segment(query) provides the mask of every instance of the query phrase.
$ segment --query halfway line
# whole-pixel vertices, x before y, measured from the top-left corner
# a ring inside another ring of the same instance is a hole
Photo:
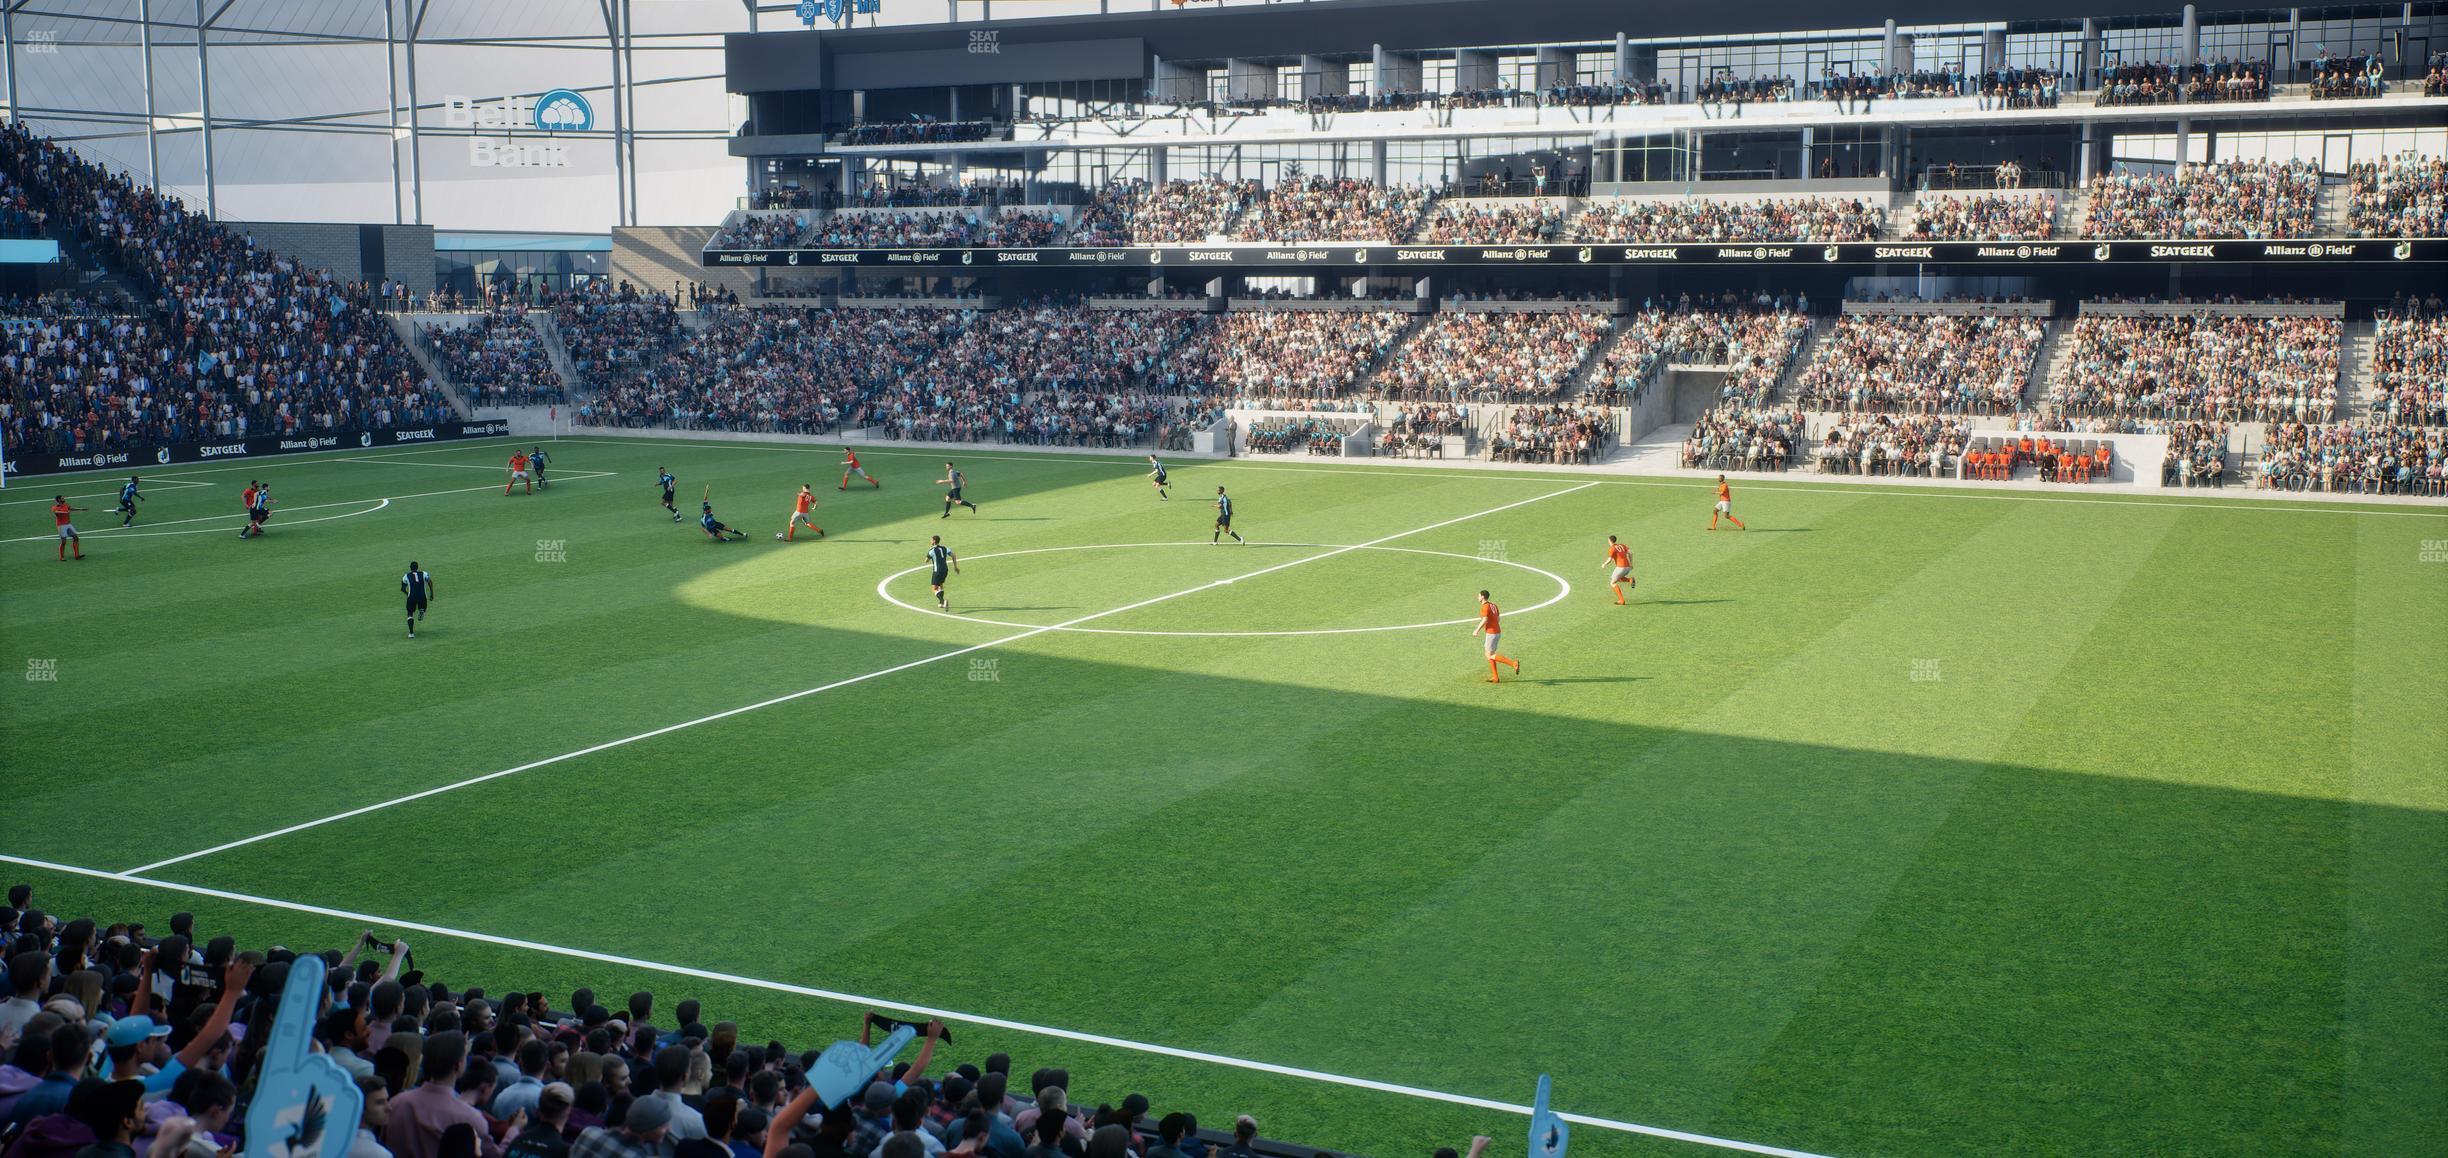
[[[494,780],[800,699],[1165,602],[1191,594],[1261,576],[1587,489],[1598,484],[1590,482],[1352,545],[1345,546],[1121,606],[926,657],[617,739],[229,842],[125,870],[126,875],[140,874]]]
[[[961,1022],[1058,1039],[1525,1116],[1533,1111],[1526,1105],[1102,1035],[875,998],[757,978],[283,900],[0,854],[0,862],[302,913],[368,925],[397,928],[510,948],[905,1013],[911,1016]],[[1807,1152],[1574,1113],[1557,1114],[1575,1124],[1778,1158],[1824,1158]]]

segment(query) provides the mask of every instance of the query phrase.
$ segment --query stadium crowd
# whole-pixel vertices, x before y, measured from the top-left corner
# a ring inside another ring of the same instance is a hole
[[[2341,56],[2323,51],[2317,59],[2306,64],[2311,75],[2307,86],[2311,100],[2373,98],[2385,95],[2388,89],[2384,60],[2378,52]]]
[[[615,286],[596,279],[558,296],[553,305],[553,320],[573,369],[581,381],[599,389],[614,387],[636,376],[682,342],[687,335],[669,296],[658,291],[644,293],[624,280]]]
[[[2190,62],[2148,61],[2124,62],[2101,69],[2096,103],[2102,107],[2187,102],[2260,101],[2270,97],[2269,69],[2266,60],[2242,61],[2231,58]]]
[[[2003,241],[2050,240],[2056,236],[2057,198],[2052,194],[2016,196],[1982,195],[1963,197],[1924,194],[1916,199],[1913,237],[1922,240],[1961,241]]]
[[[1262,408],[1283,408],[1282,401],[1337,397],[1371,371],[1411,320],[1409,315],[1394,311],[1341,312],[1282,309],[1228,313],[1201,326],[1171,351],[1157,377],[1167,391],[1216,392]]]
[[[1289,242],[1334,241],[1398,241],[1410,237],[1429,201],[1428,191],[1413,185],[1382,186],[1367,180],[1309,176],[1283,179],[1273,186],[1230,231],[1239,240]]]
[[[1424,217],[1414,240],[1422,243],[1460,245],[1490,245],[1552,241],[1563,223],[1564,215],[1560,204],[1536,199],[1526,204],[1475,204],[1441,203]]]
[[[1432,316],[1389,360],[1378,378],[1383,393],[1392,398],[1417,401],[1464,401],[1506,397],[1553,397],[1571,385],[1573,373],[1611,332],[1609,319],[1600,313],[1500,313],[1442,313]]]
[[[2412,495],[2436,498],[2448,493],[2448,428],[2356,423],[2334,424],[2288,422],[2267,424],[2254,481],[2258,488],[2380,495]]]
[[[1157,185],[1138,179],[1110,184],[1098,190],[1092,201],[1074,220],[1071,243],[1078,246],[1112,246],[1198,242],[1223,233],[1245,212],[1265,198],[1257,182],[1204,178],[1195,180],[1176,179]]]
[[[1640,201],[1612,201],[1587,207],[1572,223],[1571,234],[1575,240],[1638,244],[1686,242],[1837,242],[1873,240],[1881,235],[1885,210],[1856,199],[1802,198],[1740,202],[1664,199]]]
[[[2076,320],[2069,335],[2071,350],[2061,382],[2050,388],[2046,410],[2065,415],[2134,417],[2159,420],[2266,421],[2322,421],[2337,413],[2341,327],[2337,319],[2316,317],[2252,318],[2201,313],[2177,317],[2084,315]]]
[[[511,406],[556,404],[564,400],[564,384],[524,306],[515,303],[495,307],[456,327],[427,322],[420,330],[447,377],[465,393],[470,405]]]
[[[1000,212],[922,211],[844,211],[827,215],[812,227],[807,244],[814,247],[870,248],[943,247],[1032,247],[1050,244],[1062,228],[1060,218],[1045,211],[1010,211]]]
[[[2184,164],[2172,174],[2124,170],[2095,177],[2089,186],[2090,201],[2084,233],[2094,238],[2219,238],[2286,239],[2313,236],[2318,232],[2317,211],[2321,182],[2318,166],[2308,162],[2227,161],[2205,164]]]
[[[746,215],[720,230],[708,243],[708,248],[720,250],[748,250],[792,247],[807,231],[808,222],[804,214],[781,212]]]
[[[2448,314],[2433,312],[2428,315],[2401,312],[2382,315],[2376,322],[2370,381],[2378,396],[2373,400],[2371,420],[2386,425],[2448,426]]]
[[[1681,447],[1680,462],[1683,467],[1717,470],[1782,471],[1789,468],[1805,427],[1801,411],[1763,406],[1728,406],[1714,408],[1697,420]]]
[[[1798,400],[1807,407],[1848,411],[1887,410],[1924,414],[2012,414],[2020,407],[2046,327],[2040,318],[1984,315],[1848,315],[1840,319],[1817,348],[1812,362],[1794,379]]]
[[[891,145],[955,143],[986,140],[995,135],[998,126],[994,122],[977,120],[949,121],[926,118],[915,118],[909,121],[868,123],[853,126],[843,134],[843,143],[851,145]]]
[[[2169,424],[2165,432],[2169,439],[2167,452],[2162,465],[2162,485],[2172,487],[2224,487],[2227,477],[2227,455],[2231,428],[2229,424],[2216,422],[2179,422]]]
[[[1343,441],[1359,424],[1348,421],[1305,416],[1301,417],[1272,417],[1255,420],[1249,426],[1243,445],[1249,453],[1275,454],[1306,453],[1313,456],[1342,456]]]
[[[1239,1114],[1229,1141],[1207,1139],[1190,1112],[1155,1113],[1149,1098],[1129,1091],[1088,1104],[1060,1065],[1017,1074],[1007,1053],[947,1065],[951,1042],[940,1021],[917,1026],[915,1044],[852,1080],[852,1093],[829,1105],[811,1081],[833,1057],[758,1037],[697,998],[667,1004],[649,990],[617,997],[578,987],[563,1004],[541,992],[452,986],[411,966],[412,946],[367,932],[344,949],[245,948],[180,912],[158,934],[144,924],[50,914],[19,884],[0,911],[8,995],[0,1007],[0,1137],[10,1158],[217,1158],[289,1144],[248,1135],[257,1098],[276,1098],[274,1011],[308,954],[328,968],[303,1048],[341,1068],[362,1099],[356,1118],[320,1124],[346,1140],[353,1158],[919,1158],[948,1152],[1006,1158],[1241,1158],[1251,1154],[1258,1122]],[[903,1023],[868,1013],[854,1036],[865,1046]]]
[[[1932,478],[1945,477],[1950,467],[1961,461],[1971,436],[1970,424],[1962,419],[1929,414],[1869,414],[1849,417],[1825,430],[1817,449],[1818,468],[1824,473],[1903,476]]]
[[[1470,431],[1471,412],[1467,406],[1437,403],[1406,404],[1393,407],[1393,416],[1377,439],[1376,452],[1394,457],[1443,458],[1445,437],[1467,436]]]
[[[2448,237],[2448,160],[2421,156],[2411,151],[2381,163],[2357,163],[2349,169],[2348,222],[2352,234],[2368,237]]]
[[[313,434],[431,425],[452,417],[443,393],[429,383],[375,304],[374,288],[310,269],[184,207],[175,199],[105,170],[13,123],[0,128],[0,169],[24,218],[66,235],[141,293],[143,316],[111,321],[59,321],[10,335],[11,356],[18,362],[0,397],[12,446],[68,451],[122,449],[202,437]]]
[[[1491,434],[1487,458],[1494,462],[1584,465],[1595,462],[1615,441],[1610,411],[1604,407],[1561,404],[1515,407],[1505,412]]]

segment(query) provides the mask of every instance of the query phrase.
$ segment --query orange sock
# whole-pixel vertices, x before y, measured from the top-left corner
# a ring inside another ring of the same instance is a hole
[[[795,523],[792,526],[786,529],[785,541],[793,541],[795,538]]]
[[[1616,583],[1611,583],[1610,586],[1613,590],[1615,594],[1615,601],[1619,606],[1625,603],[1622,586]]]
[[[1747,530],[1747,527],[1738,519],[1729,514],[1727,518],[1729,522],[1733,523],[1738,529]]]
[[[1717,527],[1718,516],[1713,512],[1708,529],[1713,531]]]
[[[1491,673],[1489,682],[1500,682],[1499,675],[1500,669],[1499,667],[1500,657],[1490,657],[1489,664]]]

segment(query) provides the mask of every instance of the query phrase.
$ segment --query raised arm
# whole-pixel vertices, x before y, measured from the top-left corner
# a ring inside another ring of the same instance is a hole
[[[220,996],[206,1024],[175,1057],[185,1067],[194,1068],[215,1048],[228,1029],[236,1004],[255,968],[252,964],[242,959],[233,959],[225,969]]]
[[[932,1054],[944,1029],[943,1023],[939,1020],[931,1020],[927,1025],[921,1050],[910,1069],[901,1079],[904,1083],[914,1083],[922,1078],[931,1061]]]
[[[790,1102],[780,1109],[770,1123],[765,1145],[764,1158],[777,1158],[789,1146],[792,1132],[797,1128],[817,1102],[819,1092],[811,1085],[803,1088]]]

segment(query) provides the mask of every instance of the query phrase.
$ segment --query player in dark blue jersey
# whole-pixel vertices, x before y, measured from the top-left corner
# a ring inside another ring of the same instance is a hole
[[[549,458],[540,446],[533,447],[528,456],[529,463],[537,489],[549,489],[545,474],[545,468]]]
[[[676,478],[666,469],[658,466],[658,483],[662,492],[662,505],[671,512],[673,521],[681,521],[682,517],[675,504]]]
[[[431,575],[412,560],[401,579],[400,586],[406,601],[407,638],[415,638],[415,627],[424,617],[434,593],[434,583]]]
[[[958,573],[959,568],[956,554],[942,544],[941,537],[931,535],[931,544],[926,555],[931,571],[930,583],[940,610],[948,612],[949,608],[945,587],[949,574]]]
[[[1232,529],[1233,505],[1223,486],[1218,486],[1216,494],[1215,504],[1217,512],[1211,544],[1219,544],[1222,536],[1229,535],[1242,545],[1247,545],[1247,541]]]
[[[724,541],[727,537],[733,539],[746,539],[745,532],[730,527],[716,519],[709,501],[702,504],[700,525],[713,541]]]
[[[132,525],[137,512],[136,505],[144,497],[139,493],[140,476],[132,475],[120,490],[116,512],[123,515],[123,528]]]
[[[966,507],[974,513],[978,510],[977,506],[963,498],[964,475],[948,460],[945,464],[947,473],[945,478],[937,480],[938,484],[947,485],[948,489],[944,499],[944,508],[941,517],[947,518],[955,505]]]
[[[1168,485],[1168,472],[1163,463],[1155,455],[1151,454],[1146,457],[1151,467],[1149,478],[1161,501],[1170,501],[1166,489]]]

